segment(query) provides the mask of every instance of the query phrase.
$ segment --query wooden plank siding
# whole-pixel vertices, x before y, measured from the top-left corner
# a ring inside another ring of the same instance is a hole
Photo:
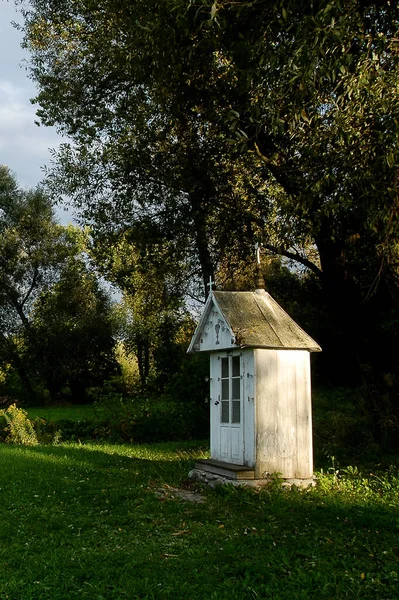
[[[313,472],[310,382],[309,355],[308,351],[283,351],[256,349],[255,356],[257,385],[256,398],[256,477],[261,477],[266,473],[280,473],[287,478],[310,478]]]

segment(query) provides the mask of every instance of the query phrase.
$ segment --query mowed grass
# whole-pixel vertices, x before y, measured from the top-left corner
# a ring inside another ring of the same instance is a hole
[[[0,598],[12,600],[47,600],[86,598],[91,600],[130,599],[313,599],[368,598],[391,600],[399,598],[399,480],[395,469],[362,475],[352,468],[343,474],[320,475],[319,487],[308,492],[282,491],[277,485],[261,492],[223,487],[217,490],[203,489],[188,483],[187,475],[195,457],[206,455],[201,447],[187,443],[140,446],[96,445],[70,445],[26,447],[0,444]],[[201,503],[180,495],[180,491],[199,492],[203,497]]]

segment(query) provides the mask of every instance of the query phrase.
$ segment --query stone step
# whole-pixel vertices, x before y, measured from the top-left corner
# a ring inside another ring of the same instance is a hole
[[[212,459],[201,459],[196,461],[195,468],[198,469],[234,480],[249,480],[255,478],[255,474],[253,469],[244,465],[240,465],[219,461]]]

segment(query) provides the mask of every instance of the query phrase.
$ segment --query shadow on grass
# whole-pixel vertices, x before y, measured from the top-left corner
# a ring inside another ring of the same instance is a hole
[[[0,459],[5,465],[8,461],[10,467],[14,473],[19,470],[39,479],[50,476],[52,480],[62,476],[64,471],[79,470],[86,472],[97,473],[99,477],[115,476],[118,472],[126,474],[130,472],[135,483],[146,481],[151,478],[170,480],[176,482],[187,475],[195,458],[207,456],[205,443],[174,442],[166,444],[130,445],[98,445],[94,444],[80,445],[38,446],[29,447],[0,444]]]
[[[99,478],[108,474],[113,477],[118,474],[118,470],[125,475],[130,473],[136,483],[153,479],[159,479],[171,485],[187,481],[188,472],[192,468],[195,458],[207,456],[206,443],[174,442],[168,443],[134,445],[71,445],[26,447],[0,444],[0,461],[10,464],[13,472],[19,471],[29,473],[39,478],[46,477],[46,470],[50,471],[55,477],[62,475],[64,470],[79,469],[85,472],[98,473]],[[290,491],[279,490],[277,484],[259,491],[248,489],[237,489],[232,486],[223,486],[213,491],[209,490],[209,499],[221,505],[225,503],[232,508],[239,510],[241,506],[250,507],[256,511],[259,506],[282,506],[284,512],[297,512],[304,508],[306,519],[311,514],[316,521],[321,523],[327,518],[330,527],[334,527],[336,521],[342,518],[350,520],[359,524],[363,523],[365,514],[371,514],[373,523],[382,521],[392,515],[397,526],[399,503],[397,493],[399,489],[399,480],[396,479],[397,488],[391,488],[392,503],[388,499],[389,493],[388,484],[381,480],[382,485],[378,488],[378,482],[371,483],[359,474],[352,478],[353,485],[347,484],[350,479],[342,480],[336,479],[336,484],[332,483],[333,478],[324,476],[321,486],[307,492],[302,492],[294,488]]]

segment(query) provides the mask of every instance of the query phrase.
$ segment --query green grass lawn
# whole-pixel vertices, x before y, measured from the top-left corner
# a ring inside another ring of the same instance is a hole
[[[77,421],[86,419],[91,420],[96,419],[97,415],[94,404],[89,404],[87,405],[56,406],[40,407],[29,407],[25,409],[28,414],[29,419],[33,420],[36,416],[47,421],[57,421],[64,420]]]
[[[383,474],[361,475],[353,469],[341,474],[321,475],[319,487],[306,493],[273,489],[255,492],[224,487],[214,491],[187,484],[187,474],[195,457],[204,455],[204,450],[192,443],[139,446],[99,445],[20,446],[0,444],[0,600],[62,600],[87,598],[91,600],[132,599],[311,599],[372,598],[378,600],[393,600],[399,598],[399,481],[395,469],[386,470]],[[181,497],[179,492],[189,490],[202,493],[203,503]]]

